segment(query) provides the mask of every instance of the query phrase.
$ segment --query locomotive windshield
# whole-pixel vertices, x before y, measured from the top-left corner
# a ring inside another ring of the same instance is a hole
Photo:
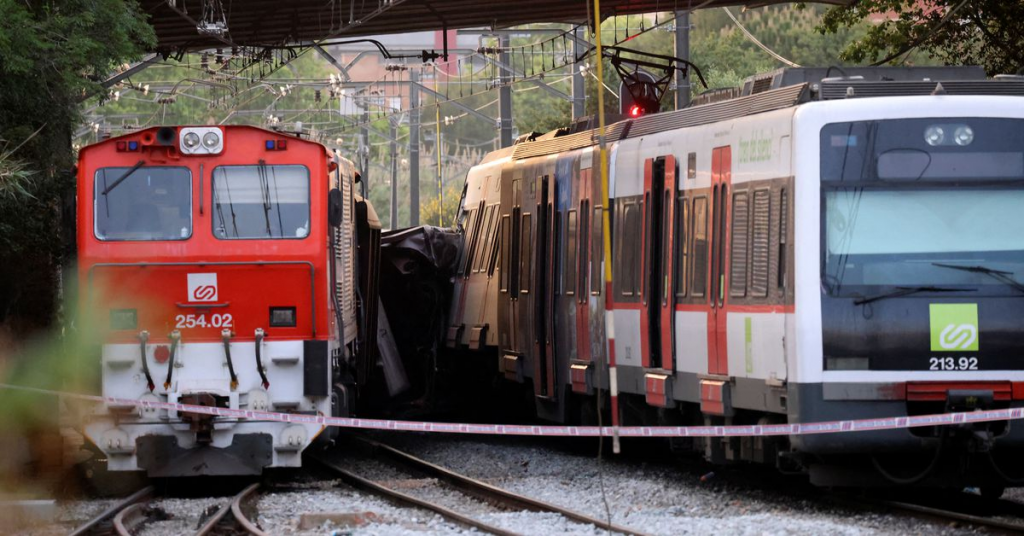
[[[1024,282],[1024,148],[1024,121],[1005,119],[945,118],[857,122],[826,125],[821,132],[822,226],[822,280],[825,291],[834,295],[866,296],[900,287],[990,295],[1021,294],[1019,282]]]
[[[192,235],[191,195],[192,189],[191,172],[186,168],[137,166],[132,168],[112,167],[98,169],[94,178],[94,234],[100,241],[131,241],[184,240]]]
[[[296,165],[260,165],[252,166],[218,166],[213,173],[213,234],[221,239],[300,239],[308,236],[310,223],[309,174],[307,167]]]

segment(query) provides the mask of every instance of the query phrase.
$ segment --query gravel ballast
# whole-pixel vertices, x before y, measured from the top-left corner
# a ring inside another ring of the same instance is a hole
[[[744,465],[715,468],[693,459],[643,454],[635,445],[625,444],[626,456],[605,454],[601,462],[577,443],[525,438],[488,438],[417,434],[380,434],[379,439],[426,460],[508,490],[652,535],[700,534],[854,536],[901,534],[955,535],[987,533],[982,529],[926,521],[901,514],[870,512],[835,505],[803,480]],[[304,535],[402,535],[478,533],[427,511],[400,506],[343,484],[333,474],[316,466],[293,472],[275,472],[254,500],[253,518],[269,534]],[[524,534],[597,535],[605,531],[549,513],[504,511],[381,458],[371,459],[342,439],[331,456],[341,465],[360,475],[419,498],[434,501],[497,527]],[[227,496],[188,498],[160,496],[151,504],[170,517],[145,524],[139,535],[164,536],[193,533],[206,512],[231,499]],[[114,502],[110,500],[62,501],[58,522],[25,533],[39,535],[62,534]],[[322,514],[312,526],[300,527],[301,514]]]

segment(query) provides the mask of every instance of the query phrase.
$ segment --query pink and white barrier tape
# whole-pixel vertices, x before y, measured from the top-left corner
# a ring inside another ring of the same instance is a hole
[[[134,406],[257,421],[267,421],[361,429],[493,435],[583,437],[613,436],[613,427],[579,426],[478,424],[409,421],[334,417],[244,410],[70,393],[0,383],[0,388],[75,399],[120,406]],[[730,437],[798,435],[903,429],[916,427],[952,425],[1024,419],[1024,408],[1012,408],[958,413],[789,424],[713,426],[620,426],[617,433],[621,437]]]

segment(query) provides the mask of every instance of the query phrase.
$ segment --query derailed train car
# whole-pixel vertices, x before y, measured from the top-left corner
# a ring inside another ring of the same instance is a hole
[[[610,126],[610,203],[603,207],[595,131],[556,131],[491,154],[470,172],[462,213],[465,237],[447,333],[447,345],[493,359],[499,374],[530,387],[538,416],[561,423],[593,419],[594,398],[617,383],[623,424],[743,424],[798,423],[1024,406],[1024,369],[1022,365],[1024,246],[1019,238],[1024,191],[1024,78],[1009,76],[987,81],[979,68],[850,69],[831,79],[825,69],[787,69],[749,79],[741,90],[712,93],[685,109],[619,122]],[[1024,480],[1024,430],[1007,422],[987,424],[772,438],[716,438],[692,443],[714,462],[753,460],[808,474],[821,485],[979,485],[994,493]],[[611,218],[612,284],[604,286],[602,211]],[[608,315],[614,318],[614,334],[605,330]]]
[[[355,167],[322,145],[290,135],[244,126],[204,127],[153,127],[82,148],[78,169],[78,274],[83,293],[81,314],[90,316],[104,335],[99,366],[104,396],[229,408],[317,415],[348,415],[376,362],[380,244],[380,225],[370,203],[357,195]],[[89,416],[83,433],[105,455],[110,471],[145,471],[151,476],[231,475],[259,474],[266,467],[299,467],[303,450],[315,440],[333,434],[319,425],[235,420],[142,407],[105,405]]]

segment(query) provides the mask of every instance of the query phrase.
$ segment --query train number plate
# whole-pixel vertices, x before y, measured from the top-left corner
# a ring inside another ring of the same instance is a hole
[[[978,370],[978,357],[930,357],[929,362],[930,363],[929,370],[948,371],[955,371]]]
[[[202,314],[179,314],[175,317],[177,329],[204,328],[210,327],[215,328],[229,328],[233,327],[233,316],[229,313],[208,315],[204,313]]]

